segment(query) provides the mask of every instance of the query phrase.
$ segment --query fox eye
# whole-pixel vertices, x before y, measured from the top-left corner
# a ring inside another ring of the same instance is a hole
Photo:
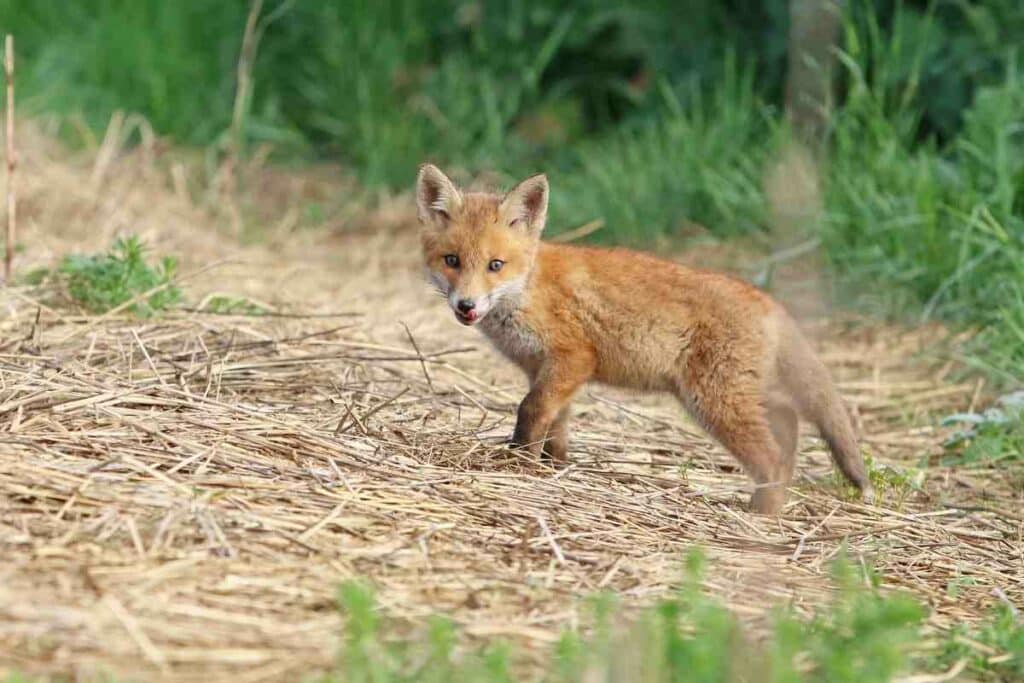
[[[489,271],[493,272],[497,272],[501,270],[505,263],[504,261],[498,259],[494,259],[489,262],[488,267]]]
[[[454,254],[448,254],[444,256],[444,261],[446,265],[451,268],[458,268],[460,264],[459,257]]]

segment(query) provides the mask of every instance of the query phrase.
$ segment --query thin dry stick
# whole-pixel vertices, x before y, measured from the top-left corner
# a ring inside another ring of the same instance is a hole
[[[604,227],[605,223],[604,219],[595,219],[575,228],[559,234],[553,237],[550,241],[561,243],[566,243],[581,239],[599,230]]]
[[[16,163],[14,140],[14,44],[13,35],[7,34],[5,41],[5,52],[4,67],[6,82],[6,150],[7,182],[7,214],[4,271],[4,278],[6,283],[10,283],[12,274],[12,265],[16,236],[16,200],[14,178]]]
[[[147,659],[156,666],[164,673],[168,673],[169,669],[165,657],[143,630],[135,618],[114,595],[108,594],[104,599],[106,605],[128,633]]]
[[[406,324],[402,321],[402,325],[410,342],[414,349],[421,365],[423,374],[426,380],[431,393],[436,393],[432,380],[427,369],[425,359],[421,351],[410,330]]]

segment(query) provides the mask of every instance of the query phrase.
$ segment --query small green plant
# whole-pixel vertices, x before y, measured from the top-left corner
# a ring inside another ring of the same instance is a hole
[[[891,505],[898,509],[902,508],[908,498],[913,492],[921,490],[925,471],[915,468],[902,468],[875,461],[871,455],[865,454],[864,460],[872,486],[876,494],[875,504]],[[830,477],[824,480],[827,486],[835,491],[835,495],[842,500],[858,501],[862,498],[859,490],[837,471],[833,471]]]
[[[164,256],[156,266],[147,263],[145,246],[135,235],[116,239],[108,252],[94,255],[67,255],[60,264],[57,272],[66,279],[67,291],[74,301],[93,313],[103,313],[139,297],[128,309],[139,316],[148,316],[165,309],[181,299],[181,291],[172,284],[177,264],[174,258]],[[141,296],[151,291],[150,296]]]
[[[42,285],[49,278],[53,275],[52,269],[45,267],[37,267],[20,274],[17,279],[20,284],[34,287]]]
[[[260,316],[267,313],[267,308],[245,297],[234,297],[223,295],[215,295],[207,299],[201,306],[202,312],[226,315]]]
[[[878,495],[891,497],[897,509],[901,509],[909,496],[912,492],[921,490],[924,473],[920,470],[899,468],[886,464],[875,463],[869,456],[865,461],[869,471],[869,478]]]
[[[1017,391],[1003,396],[996,400],[995,405],[982,412],[960,413],[948,416],[942,421],[943,425],[960,425],[960,429],[953,433],[946,442],[947,454],[946,459],[949,463],[970,466],[990,466],[998,461],[1004,464],[1018,464],[1024,461],[1024,391]]]
[[[416,637],[395,640],[388,637],[395,625],[380,619],[372,590],[364,582],[345,582],[339,589],[338,603],[346,623],[344,644],[336,671],[321,679],[321,683],[399,683],[410,682],[444,683],[451,681],[470,683],[500,683],[513,680],[508,649],[501,642],[491,644],[479,651],[465,655],[456,652],[457,639],[454,624],[446,618],[432,617]]]
[[[550,665],[531,679],[548,683],[580,683],[592,681],[646,681],[662,683],[886,683],[903,674],[945,671],[962,659],[975,680],[1009,681],[1024,680],[1024,624],[1015,608],[1004,602],[994,611],[991,619],[975,627],[961,625],[929,642],[922,638],[926,608],[911,595],[880,590],[880,576],[841,557],[832,567],[837,597],[807,620],[785,609],[776,613],[768,635],[761,644],[748,637],[737,619],[722,603],[702,590],[705,557],[698,551],[690,552],[680,590],[643,611],[631,623],[618,618],[619,602],[613,595],[602,594],[590,599],[591,626],[583,631],[565,631],[553,649]],[[512,651],[501,642],[492,642],[472,651],[464,649],[452,620],[433,616],[420,626],[381,617],[372,590],[363,582],[353,580],[340,586],[337,603],[345,621],[343,644],[336,667],[317,683],[507,683],[524,678],[514,669]],[[11,674],[7,681],[32,680]]]
[[[865,576],[855,565],[841,559],[834,567],[834,578],[839,588],[838,596],[834,603],[805,623],[785,613],[777,618],[771,659],[773,666],[773,680],[777,683],[795,683],[799,681],[835,681],[886,682],[908,667],[910,650],[918,641],[926,611],[920,603],[908,595],[882,593],[877,590],[879,578],[869,570]],[[810,669],[801,676],[799,662]]]
[[[630,647],[591,647],[584,650],[601,652],[605,662],[604,670],[613,674],[610,680],[697,681],[712,683],[742,680],[770,681],[774,683],[829,682],[884,683],[908,667],[910,650],[917,641],[926,610],[910,596],[879,592],[877,577],[869,573],[866,577],[851,564],[842,559],[835,565],[834,578],[839,589],[837,599],[808,621],[782,611],[776,617],[772,634],[763,646],[748,638],[734,615],[717,600],[704,594],[701,585],[705,558],[696,550],[688,557],[686,574],[677,596],[663,601],[642,615],[627,638],[629,646],[635,642],[639,654],[631,659],[620,655]]]
[[[33,679],[31,679],[19,673],[10,673],[3,679],[5,683],[27,683]]]

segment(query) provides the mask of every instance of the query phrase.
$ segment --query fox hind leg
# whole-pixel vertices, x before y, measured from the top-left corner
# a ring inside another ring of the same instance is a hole
[[[788,483],[788,465],[767,421],[757,410],[757,406],[751,406],[752,413],[737,420],[711,420],[709,426],[711,434],[735,457],[739,460],[754,481],[757,487],[750,500],[751,511],[767,515],[776,515],[780,513],[785,502],[785,487]]]
[[[797,410],[787,401],[780,398],[766,400],[764,409],[766,417],[774,439],[779,447],[784,469],[783,471],[784,479],[787,483],[792,480],[793,474],[795,469],[799,435],[799,422]]]
[[[795,412],[791,415],[781,410],[769,414],[760,401],[739,390],[727,399],[719,397],[717,401],[703,401],[688,392],[680,391],[681,400],[711,435],[739,461],[757,486],[750,500],[750,510],[761,514],[776,515],[780,513],[785,502],[785,490],[792,473],[796,440]]]

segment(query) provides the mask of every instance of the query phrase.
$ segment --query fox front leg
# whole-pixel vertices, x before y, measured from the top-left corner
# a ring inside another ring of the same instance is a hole
[[[561,466],[568,464],[569,431],[568,426],[570,409],[567,404],[559,412],[549,430],[542,452],[542,457],[549,459],[554,465]]]
[[[559,409],[550,396],[545,395],[544,388],[536,387],[530,391],[519,405],[516,424],[512,439],[513,447],[524,450],[534,459],[539,459],[546,446],[549,432]]]
[[[592,373],[592,363],[586,358],[583,362],[566,362],[559,364],[549,364],[538,373],[530,390],[519,406],[516,426],[512,439],[512,444],[525,450],[537,460],[544,451],[558,464],[566,460],[568,407],[573,395],[585,383]]]

